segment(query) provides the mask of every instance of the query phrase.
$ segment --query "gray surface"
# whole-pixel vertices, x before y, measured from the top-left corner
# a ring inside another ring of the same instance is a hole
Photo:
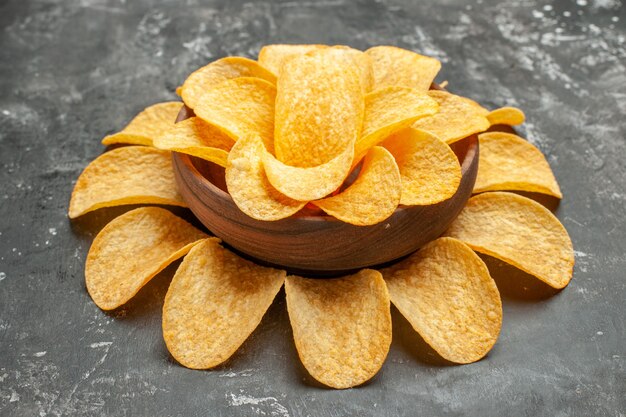
[[[626,412],[625,331],[626,209],[625,126],[626,101],[625,40],[626,13],[618,0],[558,1],[552,7],[527,0],[516,6],[488,1],[469,7],[456,0],[429,7],[408,1],[234,2],[165,2],[157,6],[148,0],[14,1],[0,2],[0,414],[21,416],[48,415],[269,415],[276,416],[401,415],[624,416]],[[227,365],[209,372],[188,371],[171,360],[161,339],[160,308],[173,268],[169,268],[124,309],[106,315],[90,301],[83,284],[83,262],[93,234],[119,210],[106,210],[71,224],[65,215],[72,184],[84,166],[103,151],[98,140],[122,127],[129,118],[149,104],[174,98],[174,89],[191,70],[225,54],[254,56],[263,43],[284,42],[344,43],[363,48],[377,44],[394,44],[434,55],[445,63],[440,80],[449,79],[451,90],[472,97],[487,106],[518,105],[528,113],[523,133],[546,153],[566,196],[557,213],[571,235],[578,255],[574,279],[567,289],[557,294],[495,262],[491,263],[503,296],[504,324],[498,344],[485,360],[468,366],[447,366],[431,352],[394,311],[394,339],[389,357],[378,377],[362,388],[338,392],[316,386],[297,360],[282,294],[251,338]]]

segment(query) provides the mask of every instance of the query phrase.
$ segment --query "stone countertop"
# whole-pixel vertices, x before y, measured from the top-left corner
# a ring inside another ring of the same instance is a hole
[[[549,2],[443,1],[427,5],[407,0],[340,0],[271,2],[110,0],[42,1],[0,1],[0,368],[0,415],[191,416],[263,415],[268,416],[411,415],[626,416],[626,163],[626,9],[619,0],[586,0]],[[447,366],[424,343],[394,309],[394,340],[383,370],[367,385],[347,391],[328,391],[314,382],[297,360],[282,292],[252,337],[227,364],[212,371],[189,371],[172,361],[161,338],[161,307],[174,267],[163,272],[129,304],[109,315],[97,309],[86,292],[83,279],[84,260],[93,236],[109,220],[127,209],[102,210],[71,223],[65,215],[73,183],[85,165],[104,151],[99,139],[120,129],[136,113],[150,104],[175,98],[174,90],[194,68],[225,55],[255,56],[262,44],[277,42],[347,44],[360,48],[389,43],[438,57],[444,65],[438,81],[448,80],[450,90],[473,98],[489,108],[511,104],[526,110],[527,120],[520,132],[545,153],[566,196],[556,212],[573,239],[577,259],[574,278],[567,289],[557,294],[500,263],[488,260],[503,297],[504,321],[500,340],[485,360],[466,366]]]

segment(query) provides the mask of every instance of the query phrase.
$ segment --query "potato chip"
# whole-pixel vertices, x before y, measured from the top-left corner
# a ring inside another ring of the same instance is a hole
[[[418,90],[405,87],[394,86],[383,88],[365,96],[365,113],[362,134],[355,144],[355,163],[371,148],[394,133],[410,126],[417,120],[423,117],[435,115],[439,107],[436,101]]]
[[[259,64],[271,71],[276,75],[279,75],[282,64],[291,58],[299,55],[303,55],[311,51],[329,47],[327,45],[309,44],[292,45],[288,44],[274,44],[265,46],[259,51],[258,60]]]
[[[94,210],[105,207],[133,204],[161,204],[187,207],[185,203],[178,192],[173,171],[170,152],[142,146],[130,146],[115,149],[99,156],[87,166],[78,178],[71,197],[68,214],[70,218],[75,218]]]
[[[174,125],[176,118],[182,107],[182,102],[165,102],[149,106],[133,118],[129,124],[121,131],[112,135],[107,136],[102,140],[102,144],[106,146],[114,144],[127,144],[152,146],[154,138],[158,137]]]
[[[426,205],[435,204],[448,199],[454,195],[459,186],[461,178],[461,169],[458,159],[449,146],[435,136],[427,132],[409,128],[399,132],[385,140],[382,144],[394,157],[399,169],[402,185],[402,191],[400,204],[407,205]]]
[[[400,202],[402,186],[399,170],[392,155],[385,149],[381,147],[373,147],[365,156],[359,175],[353,184],[337,195],[313,202],[317,206],[329,214],[344,222],[362,226],[376,224],[388,218],[394,211]]]
[[[233,147],[229,154],[225,174],[227,189],[236,204],[242,212],[255,219],[268,221],[277,220],[288,217],[303,208],[306,202],[294,200],[278,192],[269,182],[264,170],[262,158],[265,151],[261,139],[253,134],[242,137]]]
[[[337,45],[329,48],[329,52],[332,52],[336,53],[338,58],[346,58],[353,61],[355,70],[358,72],[363,92],[365,94],[369,93],[372,89],[374,84],[374,77],[372,60],[370,56],[359,50],[343,45]]]
[[[497,109],[490,112],[486,116],[489,121],[491,125],[496,125],[500,124],[509,125],[518,125],[523,123],[525,119],[525,115],[520,109],[513,107],[504,107]]]
[[[468,246],[457,240],[450,238],[440,238],[432,242],[402,261],[381,271],[387,285],[392,302],[413,327],[432,348],[444,358],[455,363],[469,363],[477,361],[486,355],[497,341],[502,322],[502,305],[497,287],[484,263]]]
[[[489,128],[490,124],[487,118],[488,111],[475,102],[467,98],[451,94],[444,91],[432,90],[427,93],[439,103],[439,112],[432,116],[420,119],[413,124],[413,127],[430,132],[444,141],[449,144],[476,133],[484,131]]]
[[[183,153],[204,159],[219,165],[225,167],[228,155],[228,152],[234,143],[232,138],[213,126],[196,117],[193,117],[177,123],[167,132],[162,136],[155,138],[154,145],[156,148]]]
[[[94,240],[88,254],[85,269],[86,287],[95,304],[104,310],[112,310],[126,303],[145,285],[164,268],[187,253],[192,247],[207,236],[207,235],[165,209],[154,207],[143,207],[128,212],[114,219],[101,230]]]
[[[520,137],[512,134],[501,132],[489,132],[479,135],[480,152],[478,173],[473,192],[478,193],[488,191],[513,190],[534,192],[546,194],[562,199],[561,191],[548,163],[542,153],[534,146]]]
[[[222,82],[204,93],[199,99],[197,105],[194,109],[195,113],[199,118],[221,130],[229,136],[236,140],[247,134],[256,134],[260,136],[269,152],[273,152],[274,122],[274,106],[276,95],[276,87],[272,84],[259,78],[249,77],[241,77]]]
[[[174,277],[168,290],[163,308],[163,336],[167,347],[172,356],[185,367],[195,369],[205,369],[215,367],[230,358],[256,328],[282,286],[285,278],[284,271],[259,266],[236,255],[220,246],[217,239],[207,239],[194,247],[184,259]]]
[[[287,165],[279,161],[268,152],[264,152],[263,162],[266,175],[271,185],[283,194],[293,199],[305,202],[322,198],[339,188],[349,173],[354,155],[354,146],[348,145],[344,151],[326,163],[313,167],[295,167]]]
[[[365,53],[372,57],[374,72],[374,90],[392,86],[400,86],[417,89],[422,92],[428,91],[430,87],[441,67],[441,63],[437,59],[421,55],[411,51],[391,46],[378,46],[368,49]]]
[[[276,84],[276,76],[268,70],[255,61],[242,57],[233,57],[231,56],[217,60],[193,72],[185,81],[182,87],[181,94],[183,100],[188,107],[195,109],[198,105],[203,94],[217,85],[222,82],[230,79],[242,77],[254,77]]]
[[[566,230],[555,216],[542,205],[528,198],[505,192],[489,192],[472,197],[460,214],[444,235],[459,239],[475,250],[506,262],[536,277],[547,284],[558,289],[565,287],[571,279],[573,271],[574,257],[572,244]]]
[[[363,120],[364,104],[364,97],[359,76],[354,61],[350,59],[336,59],[336,52],[327,48],[294,57],[284,64],[277,86],[276,107],[275,144],[276,156],[280,161],[292,166],[303,167],[317,166],[326,163],[344,151],[349,144],[353,145],[360,133]]]
[[[286,277],[285,288],[288,311],[297,350],[302,363],[314,379],[330,387],[342,389],[360,385],[373,377],[380,369],[388,353],[392,336],[389,296],[387,289],[380,273],[373,270],[365,269],[356,274],[336,279],[309,279],[292,276]]]

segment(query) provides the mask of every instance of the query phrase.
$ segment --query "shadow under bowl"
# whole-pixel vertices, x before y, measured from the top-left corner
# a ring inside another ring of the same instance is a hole
[[[227,192],[224,177],[224,168],[201,159],[180,153],[173,152],[173,165],[179,191],[193,213],[212,233],[233,248],[262,264],[281,268],[295,274],[325,277],[349,274],[363,268],[386,264],[410,254],[441,235],[458,215],[471,195],[477,175],[479,150],[477,135],[473,135],[453,144],[452,148],[459,160],[462,170],[462,178],[456,193],[449,199],[436,204],[424,206],[399,206],[391,216],[379,224],[368,226],[357,226],[342,222],[325,214],[304,209],[289,218],[276,221],[262,221],[254,219],[241,212]],[[190,109],[183,107],[177,121],[183,120],[194,115]]]

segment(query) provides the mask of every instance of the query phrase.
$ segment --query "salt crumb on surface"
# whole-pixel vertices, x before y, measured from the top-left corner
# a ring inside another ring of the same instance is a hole
[[[6,273],[4,272],[0,272],[0,281],[4,280],[6,277]]]
[[[90,348],[98,348],[102,347],[109,346],[113,343],[109,341],[105,341],[103,342],[98,342],[90,344]]]

